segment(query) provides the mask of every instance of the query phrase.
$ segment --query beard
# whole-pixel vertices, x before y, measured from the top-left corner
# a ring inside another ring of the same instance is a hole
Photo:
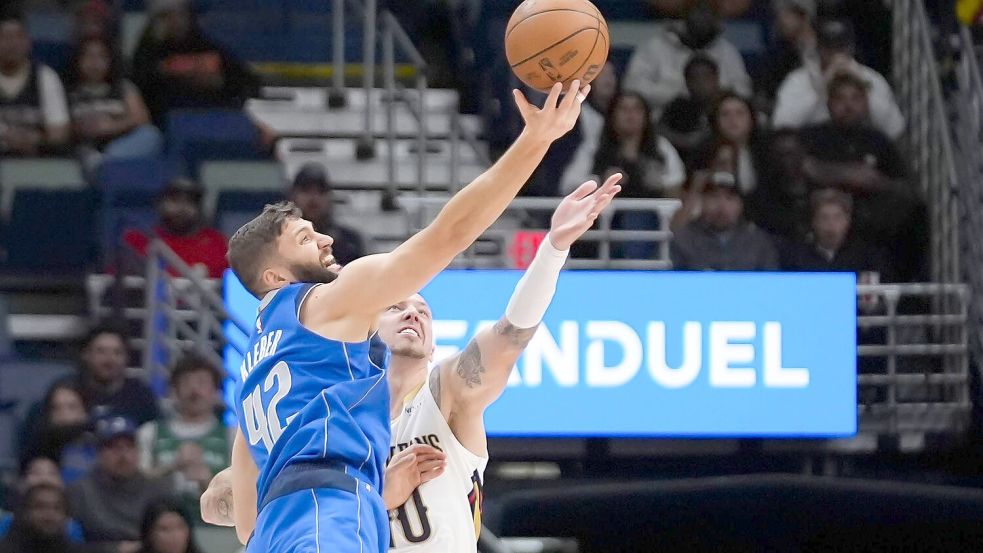
[[[422,347],[416,344],[407,344],[405,345],[398,345],[390,348],[391,355],[395,357],[402,357],[412,359],[425,359],[427,356]]]
[[[298,264],[289,268],[291,272],[300,282],[315,283],[329,283],[334,281],[338,276],[337,272],[320,264],[314,265],[306,264],[302,265]]]

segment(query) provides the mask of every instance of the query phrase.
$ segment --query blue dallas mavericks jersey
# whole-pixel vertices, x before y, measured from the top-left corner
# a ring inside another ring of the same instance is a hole
[[[347,343],[326,339],[305,328],[299,321],[300,306],[315,284],[292,284],[268,295],[262,303],[242,366],[237,408],[240,427],[250,445],[251,453],[259,468],[258,499],[262,502],[273,480],[289,464],[324,460],[344,465],[347,473],[374,486],[380,493],[390,439],[389,412],[389,392],[384,370],[369,359],[371,342]]]

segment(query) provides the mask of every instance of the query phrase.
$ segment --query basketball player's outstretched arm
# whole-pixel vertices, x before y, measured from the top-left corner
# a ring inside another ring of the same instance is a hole
[[[391,252],[362,258],[347,265],[333,285],[318,288],[307,301],[314,304],[306,310],[318,322],[330,323],[345,318],[373,320],[385,308],[419,291],[457,256],[471,245],[504,211],[530,177],[545,155],[551,143],[571,130],[576,122],[590,86],[580,89],[578,80],[573,82],[565,97],[561,99],[562,88],[560,84],[554,86],[542,109],[533,107],[518,90],[513,92],[526,126],[515,142],[493,166],[450,199],[431,224]]]
[[[501,395],[518,358],[534,335],[553,297],[559,275],[571,245],[591,227],[597,217],[620,190],[621,174],[615,174],[599,190],[594,182],[587,182],[564,199],[554,213],[549,234],[540,247],[533,261],[516,287],[505,314],[495,325],[480,332],[469,342],[463,351],[442,362],[429,374],[431,391],[451,429],[462,445],[478,455],[488,455],[483,420],[484,410]]]

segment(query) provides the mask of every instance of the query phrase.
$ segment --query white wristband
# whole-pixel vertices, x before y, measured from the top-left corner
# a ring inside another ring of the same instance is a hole
[[[541,244],[534,259],[517,285],[505,313],[506,319],[514,326],[521,329],[533,328],[540,323],[553,298],[559,274],[567,258],[569,250],[559,250],[554,247],[548,235]]]

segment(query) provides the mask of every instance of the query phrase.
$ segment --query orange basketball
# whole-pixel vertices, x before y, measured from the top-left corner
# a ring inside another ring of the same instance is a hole
[[[508,24],[505,38],[506,54],[511,68],[522,82],[538,90],[548,90],[557,82],[563,83],[565,88],[575,79],[580,79],[584,86],[595,78],[607,60],[610,44],[608,27],[604,17],[590,0],[525,0],[514,12]]]

